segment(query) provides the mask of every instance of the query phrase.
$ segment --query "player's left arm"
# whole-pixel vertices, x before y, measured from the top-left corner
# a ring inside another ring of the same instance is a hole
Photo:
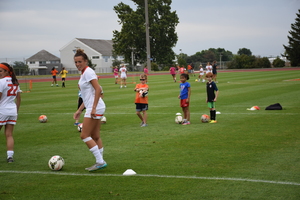
[[[19,108],[21,104],[21,92],[18,92],[16,96],[16,102],[17,110],[17,114],[19,112]]]
[[[192,87],[188,87],[188,97],[186,101],[187,103],[190,102],[191,88]]]

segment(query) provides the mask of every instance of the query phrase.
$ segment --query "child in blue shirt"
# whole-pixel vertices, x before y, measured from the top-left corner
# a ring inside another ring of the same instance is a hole
[[[180,100],[180,105],[182,108],[183,113],[184,117],[182,125],[189,125],[190,123],[190,114],[189,107],[191,91],[190,83],[186,81],[189,80],[189,75],[187,74],[181,74],[180,77],[180,82],[181,80],[180,87],[180,94],[178,97]]]

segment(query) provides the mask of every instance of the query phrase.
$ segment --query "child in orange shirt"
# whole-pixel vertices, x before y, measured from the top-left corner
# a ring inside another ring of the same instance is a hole
[[[58,88],[57,80],[56,79],[56,75],[58,72],[55,68],[54,66],[51,71],[52,76],[53,80],[51,86],[52,88],[54,83],[55,81],[55,83]]]
[[[136,113],[141,120],[142,121],[140,125],[142,127],[148,126],[147,125],[147,115],[146,111],[148,110],[148,92],[149,88],[147,84],[145,83],[147,79],[147,76],[144,74],[143,73],[140,77],[140,84],[137,84],[134,90],[136,93],[135,101],[136,107]],[[143,115],[141,113],[142,111]]]

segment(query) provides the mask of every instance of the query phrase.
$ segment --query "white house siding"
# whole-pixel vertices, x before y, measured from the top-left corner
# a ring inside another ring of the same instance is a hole
[[[112,72],[111,66],[112,64],[112,58],[108,59],[106,63],[102,55],[98,52],[92,49],[88,46],[76,39],[75,39],[71,41],[71,42],[60,49],[60,57],[62,65],[69,71],[72,73],[72,72],[76,72],[77,69],[74,63],[74,56],[77,48],[83,49],[84,51],[90,59],[94,56],[99,56],[99,59],[92,59],[92,63],[96,65],[95,69],[96,73],[107,73]]]

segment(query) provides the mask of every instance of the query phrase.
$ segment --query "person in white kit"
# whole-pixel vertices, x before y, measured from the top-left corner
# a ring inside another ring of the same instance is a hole
[[[212,66],[210,62],[208,62],[206,66],[206,74],[209,73],[213,72],[212,71]]]
[[[12,68],[9,64],[5,63],[1,63],[0,66],[0,131],[4,125],[6,130],[4,130],[6,138],[7,150],[7,162],[10,163],[14,162],[13,156],[14,154],[14,145],[13,130],[17,120],[18,112],[20,106],[21,100],[21,92],[18,81]]]
[[[121,89],[124,83],[124,87],[126,87],[127,71],[127,70],[124,64],[120,69],[119,71],[121,74],[120,73],[121,81],[121,85],[120,87]]]
[[[86,112],[85,112],[81,134],[80,136],[94,156],[96,160],[96,164],[92,166],[84,169],[89,171],[93,171],[105,168],[107,165],[103,158],[103,146],[100,134],[101,119],[104,114],[106,106],[104,102],[101,97],[102,89],[98,82],[98,78],[94,70],[87,66],[88,60],[87,56],[82,49],[78,49],[74,57],[74,61],[77,68],[81,73],[80,79],[78,84],[83,102],[76,112],[74,114],[74,120],[79,119],[81,113],[84,107],[86,108]]]

